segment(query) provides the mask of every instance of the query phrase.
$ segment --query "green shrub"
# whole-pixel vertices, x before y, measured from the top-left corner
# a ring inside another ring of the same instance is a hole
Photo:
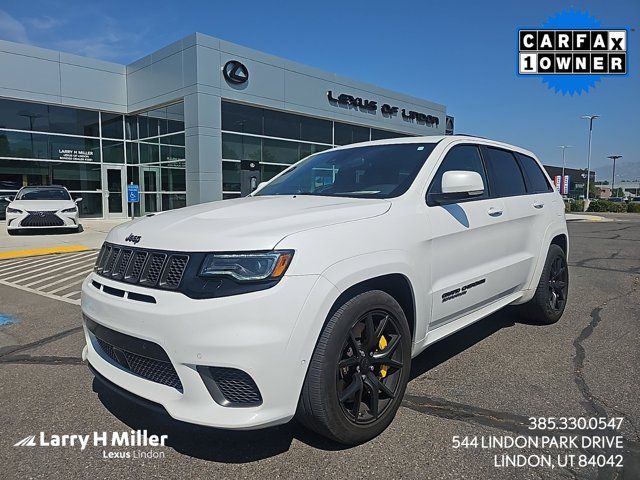
[[[565,208],[565,213],[567,213],[571,212],[571,203],[566,201],[564,202]]]
[[[640,213],[640,204],[636,203],[631,203],[627,205],[627,211],[630,213]]]
[[[582,212],[584,209],[584,201],[582,200],[577,200],[570,204],[570,211],[573,212]]]
[[[590,212],[611,212],[620,213],[627,212],[627,204],[622,202],[613,202],[601,200],[596,200],[591,202],[587,211]]]

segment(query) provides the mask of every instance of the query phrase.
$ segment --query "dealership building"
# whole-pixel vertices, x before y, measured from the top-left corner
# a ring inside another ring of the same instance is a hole
[[[117,64],[17,43],[0,40],[0,197],[13,195],[21,186],[55,184],[66,186],[74,197],[82,197],[81,216],[115,218],[127,215],[127,184],[140,185],[140,203],[136,204],[137,215],[205,202],[237,197],[250,193],[260,181],[268,180],[288,166],[309,154],[349,143],[404,136],[445,134],[453,132],[453,119],[446,116],[446,106],[346,78],[205,35],[195,33],[128,65]]]

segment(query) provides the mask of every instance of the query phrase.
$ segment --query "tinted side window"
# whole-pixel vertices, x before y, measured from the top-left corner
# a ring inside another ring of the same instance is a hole
[[[530,193],[543,193],[553,191],[545,176],[538,164],[533,158],[519,153],[516,153],[521,165],[523,168],[528,181],[528,189]]]
[[[477,146],[473,145],[459,145],[453,147],[446,155],[435,175],[433,179],[429,190],[429,194],[437,194],[442,193],[442,177],[445,172],[454,170],[473,171],[480,174],[486,189],[487,184],[482,159]],[[484,198],[484,196],[480,195],[473,198]]]
[[[492,180],[494,188],[494,194],[499,197],[506,197],[526,194],[525,182],[519,166],[515,158],[511,152],[504,150],[488,147],[487,169],[488,173]]]

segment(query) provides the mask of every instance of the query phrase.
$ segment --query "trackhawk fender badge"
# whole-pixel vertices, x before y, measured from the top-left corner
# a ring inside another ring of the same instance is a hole
[[[442,303],[459,297],[466,294],[468,290],[472,288],[482,284],[486,282],[486,279],[481,279],[466,285],[462,287],[457,288],[453,290],[442,294]]]
[[[125,240],[127,242],[131,242],[134,244],[136,244],[140,242],[141,238],[141,236],[137,235],[135,235],[131,233]]]

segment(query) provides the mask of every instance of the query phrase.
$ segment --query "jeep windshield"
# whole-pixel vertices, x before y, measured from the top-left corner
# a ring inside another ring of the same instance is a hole
[[[394,198],[406,192],[437,143],[401,143],[358,147],[326,151],[307,158],[288,170],[257,192],[255,196],[280,195],[310,195],[340,197],[373,198]]]
[[[26,187],[19,191],[15,200],[71,200],[69,193],[64,188],[51,188],[31,187],[33,188]]]

